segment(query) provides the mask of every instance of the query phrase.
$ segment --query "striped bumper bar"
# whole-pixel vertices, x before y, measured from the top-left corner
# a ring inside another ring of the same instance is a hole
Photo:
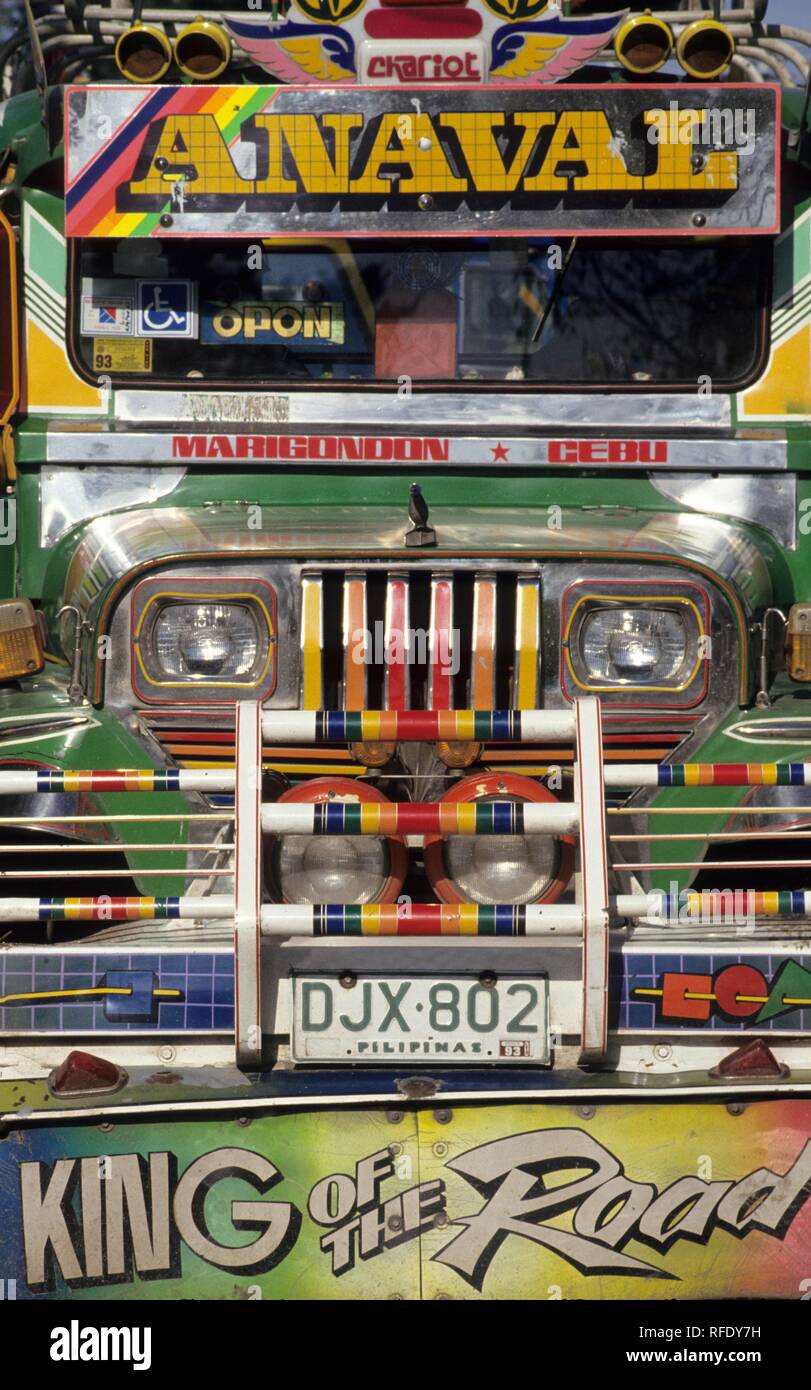
[[[235,770],[0,770],[0,794],[144,792],[235,793],[234,869],[202,870],[202,875],[233,874],[234,894],[192,896],[0,898],[0,921],[136,921],[156,918],[235,921],[236,1050],[240,1064],[258,1065],[262,1056],[260,948],[262,937],[317,936],[570,936],[582,942],[582,1060],[592,1062],[605,1058],[608,1033],[608,936],[610,923],[631,919],[710,925],[770,916],[811,917],[811,892],[629,893],[609,897],[605,788],[797,786],[811,785],[811,763],[604,765],[600,702],[587,697],[565,711],[264,711],[253,701],[237,704]],[[531,905],[266,905],[261,898],[262,833],[317,835],[573,835],[579,849],[574,902]],[[483,742],[575,742],[572,802],[388,803],[262,803],[263,743],[466,741]]]

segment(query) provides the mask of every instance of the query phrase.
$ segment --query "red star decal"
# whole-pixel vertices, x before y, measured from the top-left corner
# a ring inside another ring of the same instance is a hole
[[[500,444],[496,447],[491,446],[491,451],[493,455],[493,461],[507,461],[509,449]]]

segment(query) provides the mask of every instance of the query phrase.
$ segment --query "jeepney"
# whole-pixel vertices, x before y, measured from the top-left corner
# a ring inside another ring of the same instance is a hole
[[[0,412],[3,486],[0,572],[0,1246],[7,1299],[634,1299],[808,1296],[811,1205],[811,149],[809,33],[768,23],[765,0],[692,11],[542,0],[291,0],[229,12],[75,2],[39,6],[0,46]]]

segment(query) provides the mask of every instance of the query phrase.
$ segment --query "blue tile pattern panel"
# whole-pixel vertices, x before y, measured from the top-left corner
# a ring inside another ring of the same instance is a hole
[[[17,948],[0,952],[0,1036],[25,1034],[181,1032],[227,1034],[234,1030],[234,960],[232,952],[77,951]]]
[[[801,952],[674,950],[663,952],[622,951],[618,1027],[626,1031],[747,1032],[796,1033],[811,1032],[811,954]]]

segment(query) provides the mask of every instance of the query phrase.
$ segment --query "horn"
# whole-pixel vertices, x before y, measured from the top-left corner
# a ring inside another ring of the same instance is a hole
[[[139,23],[133,25],[120,36],[115,47],[115,59],[118,69],[128,81],[140,83],[158,82],[166,73],[172,63],[172,48],[169,40],[162,30],[152,25]]]
[[[230,38],[227,33],[219,24],[198,16],[194,21],[183,28],[175,39],[174,50],[175,61],[183,74],[191,80],[200,82],[211,81],[220,76],[230,63],[232,50]]]
[[[681,66],[688,75],[697,79],[706,80],[718,77],[729,65],[735,53],[735,43],[731,33],[725,25],[713,19],[699,19],[690,24],[679,34],[676,44],[676,55]]]
[[[646,11],[644,13],[627,19],[618,30],[614,43],[615,54],[620,62],[629,72],[640,75],[650,74],[662,67],[670,55],[673,43],[673,36],[668,24]]]

